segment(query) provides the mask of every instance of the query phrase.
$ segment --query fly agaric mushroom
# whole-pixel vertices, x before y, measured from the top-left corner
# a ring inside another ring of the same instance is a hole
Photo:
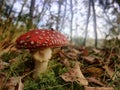
[[[52,55],[52,51],[51,48],[53,47],[57,47],[66,46],[64,45],[68,44],[68,40],[67,39],[64,35],[57,31],[53,30],[40,29],[38,30],[33,30],[26,33],[19,37],[16,41],[16,47],[19,49],[30,49],[28,50],[32,51],[33,58],[35,59],[35,70],[36,70],[33,75],[34,78],[37,78],[40,74],[45,72],[47,68],[48,62]]]

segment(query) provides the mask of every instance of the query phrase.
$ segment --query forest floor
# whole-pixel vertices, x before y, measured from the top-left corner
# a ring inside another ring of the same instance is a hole
[[[117,48],[105,49],[100,50],[100,49],[91,48],[80,46],[67,46],[62,48],[58,48],[53,50],[53,54],[51,59],[49,62],[48,68],[46,72],[45,73],[40,75],[38,79],[33,79],[32,75],[34,72],[34,61],[31,54],[30,54],[28,50],[19,50],[14,47],[15,46],[11,46],[7,48],[6,48],[1,51],[0,62],[0,90],[120,90],[120,55]]]

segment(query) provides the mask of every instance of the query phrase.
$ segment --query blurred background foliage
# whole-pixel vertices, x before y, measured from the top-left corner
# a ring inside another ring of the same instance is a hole
[[[120,53],[119,47],[120,47],[119,39],[120,25],[119,27],[120,21],[120,13],[119,15],[120,9],[119,11],[120,1],[118,0],[0,0],[0,56],[3,61],[8,62],[12,59],[14,59],[18,62],[10,66],[9,70],[8,68],[8,74],[10,71],[10,76],[9,74],[8,78],[12,76],[18,76],[22,74],[26,68],[31,68],[30,64],[31,65],[33,64],[32,59],[28,52],[22,51],[14,51],[14,50],[15,40],[22,34],[30,30],[40,28],[53,28],[63,33],[68,37],[72,44],[82,45],[96,47],[112,48],[116,47],[119,53]],[[51,71],[48,71],[48,74],[43,77],[39,78],[39,80],[38,81],[34,81],[29,77],[25,78],[24,83],[25,87],[24,90],[36,90],[40,88],[42,88],[45,90],[54,90],[58,89],[61,90],[65,90],[69,88],[69,90],[83,90],[82,87],[75,82],[69,83],[64,82],[59,76],[58,78],[58,73],[62,73],[66,71],[66,69],[55,60],[50,62],[51,67],[50,68]],[[101,27],[106,27],[109,26],[109,28],[102,28],[102,30],[106,32],[104,33],[105,37],[101,39],[101,38],[97,37],[102,34],[99,31]],[[90,26],[91,26],[93,30],[92,34],[89,30]],[[102,22],[98,23],[99,22],[98,18],[102,18],[103,20]],[[105,24],[100,27],[98,26],[101,24],[105,22]],[[90,38],[88,34],[89,34],[95,38]],[[92,20],[92,24],[88,23]],[[12,49],[13,51],[9,52],[7,52],[11,50]],[[102,9],[102,13],[98,13],[101,11]],[[115,17],[113,18],[111,20],[111,17]],[[28,60],[30,60],[29,62],[28,64]],[[80,20],[77,19],[82,19]],[[55,87],[52,86],[54,85]],[[47,86],[48,88],[45,87]]]
[[[32,29],[43,28],[53,28],[67,35],[72,43],[76,43],[79,45],[84,45],[86,46],[90,44],[96,47],[100,45],[99,42],[102,39],[99,39],[99,35],[101,35],[99,31],[99,24],[97,20],[96,20],[98,17],[103,18],[107,22],[108,26],[111,25],[109,29],[110,30],[102,30],[108,32],[103,34],[107,37],[103,39],[110,38],[110,39],[114,38],[118,38],[119,34],[119,23],[120,19],[119,12],[119,7],[120,3],[119,0],[0,0],[0,43],[1,51],[4,47],[5,48],[15,42],[16,38],[23,33],[24,33]],[[98,12],[97,7],[101,7],[99,8],[103,11],[102,14],[106,14],[108,19],[104,17],[100,17]],[[94,28],[93,33],[90,33],[88,23],[93,20],[93,26],[89,25]],[[91,41],[91,39],[88,34],[92,34],[93,38],[94,36],[93,44],[92,44],[87,41]],[[81,22],[76,20],[80,18],[84,18]],[[114,16],[115,20],[109,18],[113,16]],[[107,25],[105,26],[102,27],[107,27]],[[82,7],[87,7],[85,8]],[[93,19],[90,18],[92,17]],[[82,26],[83,28],[80,27]]]

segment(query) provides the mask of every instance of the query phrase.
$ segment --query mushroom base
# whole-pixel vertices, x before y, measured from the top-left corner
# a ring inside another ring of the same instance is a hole
[[[52,55],[52,51],[51,48],[43,48],[45,49],[40,49],[33,53],[33,56],[35,60],[35,72],[33,73],[33,77],[36,78],[42,73],[43,73],[47,70],[48,62]]]

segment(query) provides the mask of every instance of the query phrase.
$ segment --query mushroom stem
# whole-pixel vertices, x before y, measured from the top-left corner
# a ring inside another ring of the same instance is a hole
[[[41,62],[37,61],[35,61],[35,69],[34,67],[35,71],[33,74],[33,78],[37,78],[40,74],[45,72],[47,69],[48,61]]]
[[[48,62],[52,55],[52,51],[51,48],[43,48],[45,49],[40,49],[34,52],[33,55],[33,56],[35,60],[35,72],[33,74],[33,78],[37,78],[40,74],[45,72],[47,70]]]

